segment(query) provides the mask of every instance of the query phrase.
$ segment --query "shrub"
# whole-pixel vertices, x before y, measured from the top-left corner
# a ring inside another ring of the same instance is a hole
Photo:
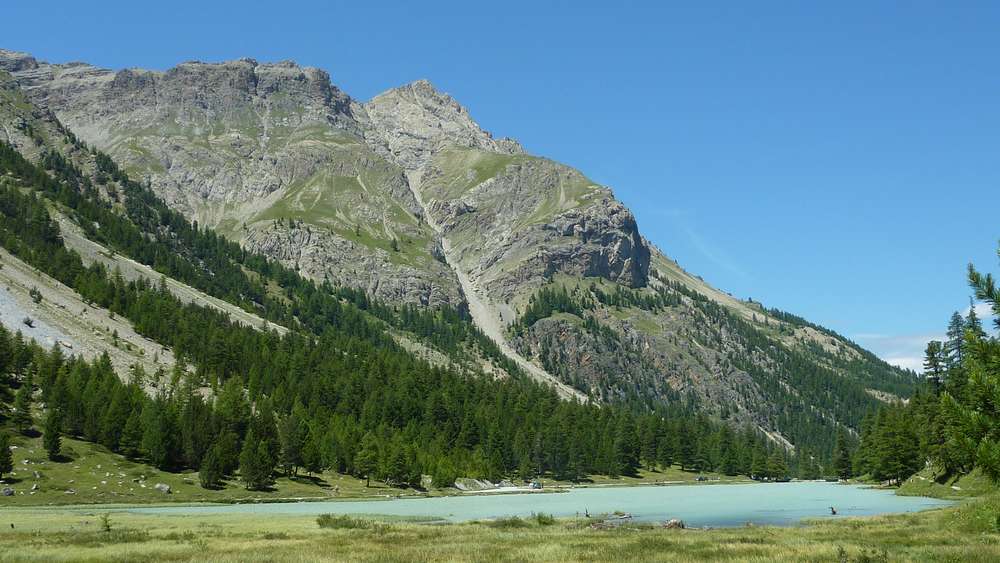
[[[342,515],[322,514],[317,519],[317,523],[321,528],[334,529],[376,529],[386,526],[383,524],[372,520],[353,517],[346,515]]]
[[[516,516],[501,518],[485,522],[485,525],[494,528],[506,529],[523,528],[528,526],[528,522]]]
[[[539,513],[534,513],[533,517],[538,525],[543,526],[547,526],[555,524],[556,520],[551,514]]]

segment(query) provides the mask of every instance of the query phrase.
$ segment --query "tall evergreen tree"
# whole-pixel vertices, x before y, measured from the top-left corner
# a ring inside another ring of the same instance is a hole
[[[751,479],[760,480],[769,477],[767,453],[761,445],[757,444],[754,448],[752,458],[750,473]]]
[[[946,353],[945,348],[941,341],[932,340],[926,345],[924,362],[923,366],[925,375],[928,379],[938,385],[942,381],[947,363]]]
[[[838,431],[834,448],[833,467],[834,471],[839,479],[845,480],[850,478],[852,474],[852,461],[846,432],[842,427]]]
[[[245,484],[245,488],[249,490],[260,490],[266,487],[269,482],[273,468],[272,458],[266,442],[257,437],[253,428],[251,428],[244,442],[240,457],[240,475]]]
[[[178,438],[176,425],[171,412],[165,400],[162,397],[149,402],[143,410],[143,430],[142,447],[151,464],[160,469],[169,469],[175,466],[178,458]]]
[[[14,410],[12,421],[19,432],[25,433],[31,428],[33,421],[31,412],[32,400],[32,390],[31,379],[27,378],[15,395]]]
[[[120,452],[130,459],[135,459],[141,456],[143,449],[142,444],[143,438],[142,411],[141,406],[134,406],[124,426],[119,443]]]
[[[789,471],[787,463],[784,456],[781,452],[775,451],[769,458],[767,462],[767,475],[770,479],[780,481],[786,481],[789,477]]]
[[[61,413],[55,409],[50,409],[46,418],[43,431],[43,445],[50,460],[55,461],[59,459],[61,452]]]
[[[6,473],[10,473],[13,469],[13,462],[10,439],[9,435],[3,432],[0,432],[0,478]]]
[[[320,473],[323,469],[323,457],[320,442],[317,438],[313,430],[309,429],[306,434],[306,436],[302,450],[302,465],[308,474]]]
[[[366,480],[366,487],[370,487],[370,482],[372,475],[378,466],[380,455],[380,450],[378,441],[376,437],[372,432],[368,432],[364,437],[361,442],[360,448],[354,459],[354,463],[355,469],[359,475],[363,475]]]
[[[240,458],[241,452],[239,438],[235,433],[229,430],[223,430],[219,435],[213,448],[216,450],[216,454],[220,464],[221,471],[223,475],[232,475],[240,465]]]
[[[983,331],[982,323],[977,314],[975,308],[975,303],[973,299],[970,299],[970,303],[969,310],[966,316],[965,323],[965,327],[967,331],[971,331],[974,338],[982,338],[986,336],[984,329]]]
[[[965,336],[966,324],[965,320],[957,311],[952,314],[949,322],[946,334],[947,339],[944,345],[943,351],[947,367],[950,369],[959,365],[962,360],[962,354]]]
[[[303,463],[303,449],[306,439],[304,424],[297,409],[293,409],[292,413],[282,418],[278,426],[278,430],[280,445],[280,464],[286,475],[296,475],[298,469]]]
[[[805,480],[815,480],[821,478],[821,471],[814,456],[809,451],[805,451],[798,457],[799,461],[799,478]]]
[[[223,475],[221,460],[219,458],[218,452],[216,447],[211,447],[202,459],[199,469],[199,481],[201,486],[206,489],[214,489],[218,487]]]

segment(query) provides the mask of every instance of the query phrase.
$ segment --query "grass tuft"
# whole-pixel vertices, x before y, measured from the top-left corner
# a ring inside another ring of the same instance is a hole
[[[317,523],[320,528],[331,529],[360,529],[369,530],[387,527],[386,524],[372,520],[353,517],[345,515],[324,514],[317,517]]]
[[[525,528],[529,526],[528,522],[516,516],[500,518],[483,522],[483,524],[491,528],[502,529],[510,529]]]

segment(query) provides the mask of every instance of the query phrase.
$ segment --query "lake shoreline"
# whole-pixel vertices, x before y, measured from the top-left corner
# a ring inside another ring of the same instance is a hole
[[[797,525],[807,519],[832,519],[918,512],[934,508],[951,506],[955,502],[925,497],[906,497],[856,484],[846,485],[824,482],[801,481],[785,483],[759,483],[718,487],[672,486],[639,488],[635,486],[617,487],[580,487],[547,494],[509,492],[489,494],[389,498],[304,500],[296,502],[220,503],[106,504],[65,506],[22,507],[12,512],[27,513],[32,512],[94,514],[102,512],[140,514],[155,516],[242,514],[277,516],[358,515],[433,519],[455,523],[549,514],[559,519],[603,514],[626,513],[633,515],[631,522],[648,524],[679,518],[694,527],[739,527],[747,524],[769,526]],[[829,515],[829,507],[836,507],[837,516]]]

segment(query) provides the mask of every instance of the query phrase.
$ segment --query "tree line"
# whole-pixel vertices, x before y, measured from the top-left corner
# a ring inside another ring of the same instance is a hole
[[[971,302],[966,315],[955,312],[948,321],[946,341],[930,341],[925,350],[924,373],[926,381],[910,401],[887,404],[867,415],[862,426],[859,444],[853,455],[852,474],[867,475],[878,480],[901,483],[931,462],[944,478],[962,475],[978,468],[995,482],[1000,481],[1000,382],[1000,341],[986,332]],[[968,281],[976,299],[988,304],[995,315],[1000,315],[1000,293],[992,275],[981,273],[970,264],[968,272]],[[1000,329],[1000,321],[994,321]]]
[[[23,427],[32,427],[30,404],[38,394],[46,407],[41,425],[50,456],[59,458],[59,436],[70,435],[103,444],[111,450],[165,469],[198,468],[206,487],[216,486],[221,478],[238,474],[248,488],[264,488],[276,473],[329,469],[415,486],[423,474],[432,475],[436,483],[450,483],[456,476],[489,477],[550,475],[574,480],[591,473],[619,475],[677,460],[685,469],[738,471],[758,469],[762,478],[782,474],[786,454],[749,429],[738,440],[721,438],[729,430],[684,408],[646,412],[561,401],[552,390],[517,376],[500,381],[427,364],[394,343],[383,319],[392,315],[401,323],[434,332],[434,327],[467,324],[460,316],[439,311],[423,315],[308,282],[272,264],[274,279],[285,281],[285,302],[261,296],[260,301],[275,303],[272,317],[298,329],[284,336],[239,325],[217,311],[178,301],[164,286],[141,279],[130,281],[98,264],[85,267],[78,255],[63,246],[59,228],[48,214],[45,196],[88,220],[112,248],[133,252],[158,239],[143,232],[121,214],[121,201],[103,199],[93,184],[56,181],[8,147],[0,147],[0,170],[18,181],[5,180],[0,188],[0,242],[13,254],[78,291],[86,300],[128,318],[140,333],[174,350],[179,362],[173,374],[115,374],[106,356],[90,362],[25,343],[19,334],[0,333],[3,410]],[[160,223],[155,232],[171,241],[155,247],[154,264],[191,264],[185,275],[196,285],[226,296],[218,282],[202,280],[230,267],[206,268],[198,253],[237,251],[191,227],[189,243]],[[15,388],[21,404],[9,409],[7,398]],[[246,254],[241,264],[266,262]],[[468,329],[462,334],[478,345],[479,339]],[[782,463],[763,463],[763,459],[781,458]],[[252,296],[253,284],[243,286]]]

